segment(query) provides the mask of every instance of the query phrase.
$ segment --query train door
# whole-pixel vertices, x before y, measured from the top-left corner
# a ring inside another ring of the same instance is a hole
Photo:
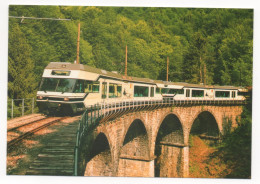
[[[107,97],[107,82],[103,82],[102,85],[102,90],[101,97],[102,95],[102,99],[104,102]]]
[[[235,99],[236,97],[236,91],[232,91],[232,99]]]
[[[150,90],[150,97],[154,97],[154,87],[151,87]]]
[[[191,90],[190,89],[186,89],[186,96],[185,96],[187,100],[189,100],[191,95]]]

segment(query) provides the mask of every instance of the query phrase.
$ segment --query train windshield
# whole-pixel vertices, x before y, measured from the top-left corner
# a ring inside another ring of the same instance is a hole
[[[41,91],[45,91],[62,92],[73,92],[73,89],[76,82],[76,79],[71,79],[49,78],[43,78],[42,81],[40,88]]]

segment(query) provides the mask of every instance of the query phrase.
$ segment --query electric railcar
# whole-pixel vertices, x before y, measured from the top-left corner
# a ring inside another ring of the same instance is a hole
[[[40,112],[46,113],[53,112],[62,111],[74,113],[81,112],[87,107],[99,103],[107,103],[125,100],[161,100],[164,98],[171,98],[174,100],[243,100],[246,98],[240,93],[245,92],[244,88],[229,86],[210,86],[184,83],[168,82],[144,78],[140,78],[121,75],[117,73],[91,67],[86,65],[61,62],[51,62],[44,70],[41,83],[37,95],[37,102]]]

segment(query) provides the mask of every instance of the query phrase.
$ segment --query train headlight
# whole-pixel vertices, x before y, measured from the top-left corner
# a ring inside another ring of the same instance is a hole
[[[37,99],[42,100],[44,98],[41,96],[37,96]]]
[[[69,101],[69,98],[65,97],[64,100],[65,101]]]

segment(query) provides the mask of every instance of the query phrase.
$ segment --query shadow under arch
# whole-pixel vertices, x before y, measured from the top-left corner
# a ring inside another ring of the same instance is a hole
[[[90,160],[87,162],[84,176],[112,176],[113,170],[113,165],[111,152],[109,143],[107,138],[105,134],[103,133],[99,133],[94,141],[92,149],[90,153]]]
[[[145,157],[149,155],[149,149],[148,145],[149,141],[147,131],[143,123],[140,119],[135,119],[131,124],[128,129],[126,134],[125,135],[124,139],[123,144],[120,151],[120,156],[127,156],[125,155],[132,156],[138,156]]]
[[[182,125],[178,117],[174,114],[170,114],[165,117],[160,126],[157,133],[155,145],[155,151],[154,153],[156,157],[155,162],[154,172],[155,177],[180,177],[182,174],[182,145],[184,145],[184,138]]]
[[[220,136],[220,130],[217,122],[216,119],[212,113],[208,111],[204,111],[198,114],[198,115],[192,123],[192,124],[189,136],[190,135],[196,135],[201,136],[207,138],[208,136],[208,138],[212,137],[212,138],[216,137],[216,138]]]
[[[148,177],[150,172],[149,171],[150,166],[149,157],[149,143],[148,134],[144,124],[140,119],[135,119],[130,125],[128,129],[127,129],[124,137],[123,138],[122,144],[121,148],[119,152],[119,160],[117,172],[117,176],[123,176]]]

